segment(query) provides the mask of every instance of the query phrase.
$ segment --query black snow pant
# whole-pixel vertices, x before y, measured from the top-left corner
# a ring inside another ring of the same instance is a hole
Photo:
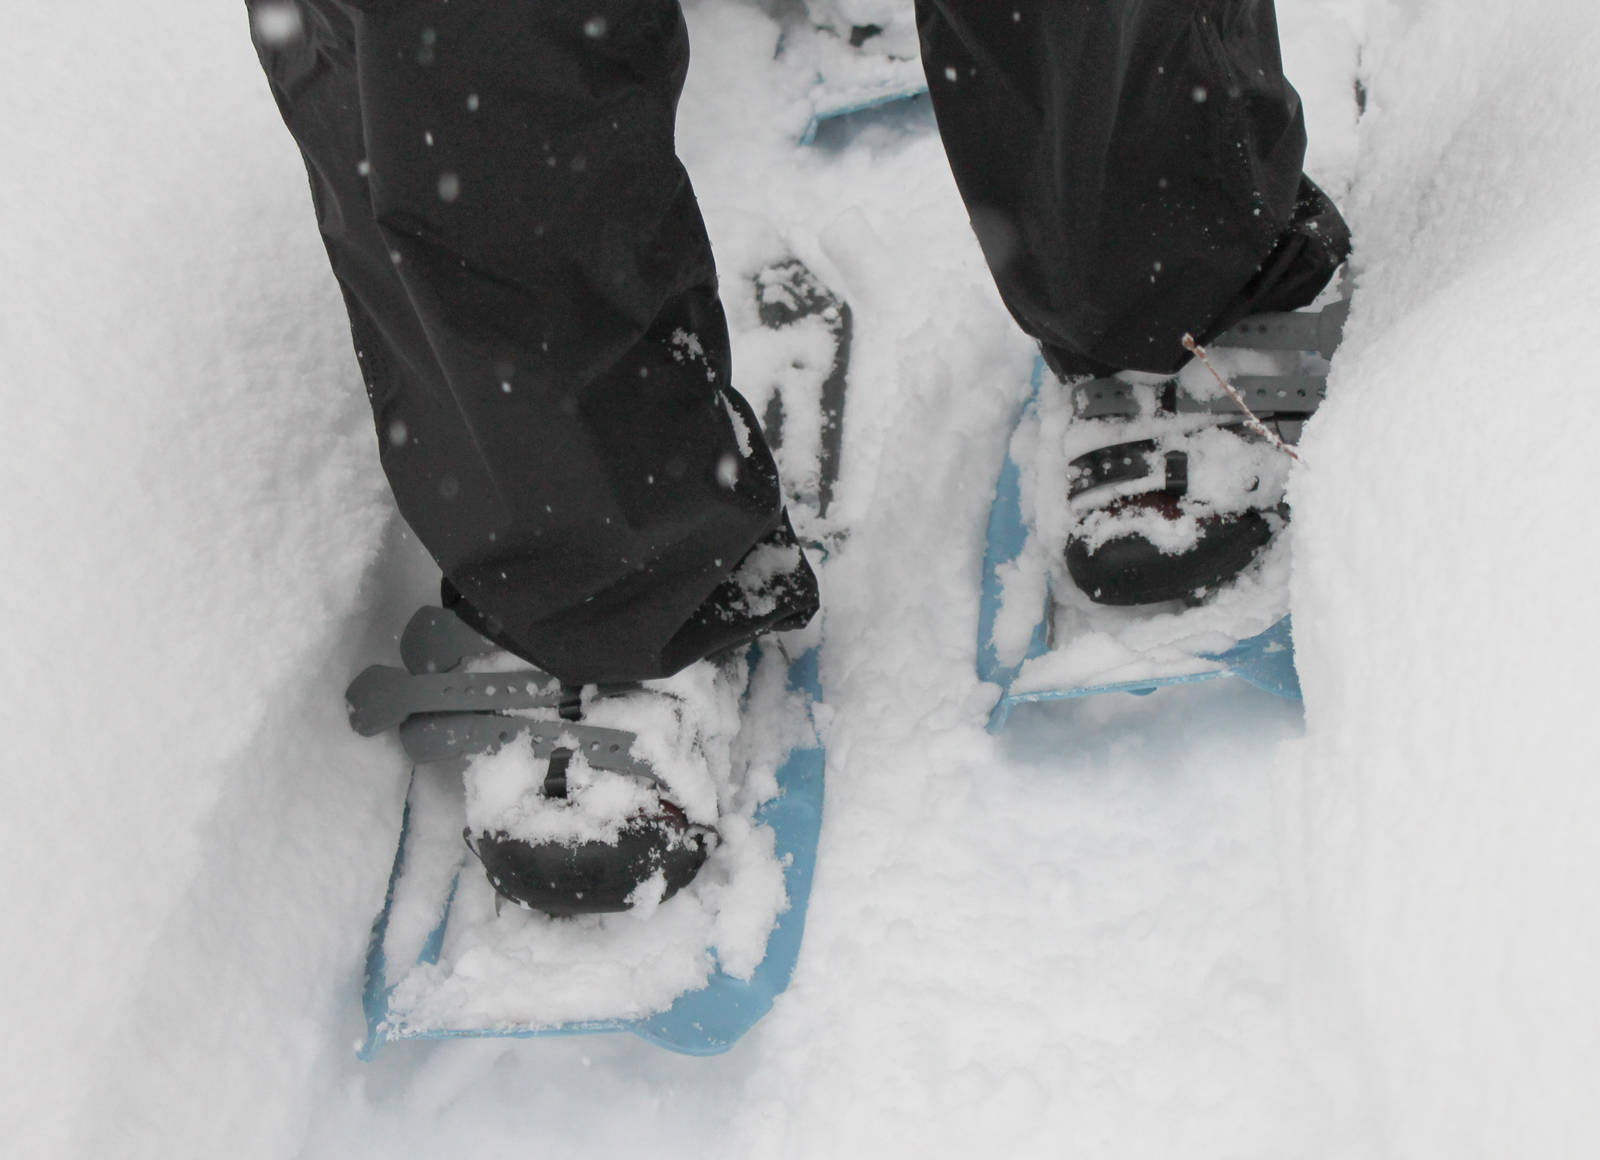
[[[977,236],[1005,303],[1057,373],[1103,375],[1130,369],[1170,374],[1186,362],[1185,332],[1205,341],[1251,313],[1305,306],[1323,289],[1349,250],[1349,230],[1322,192],[1301,173],[1307,139],[1299,97],[1283,74],[1273,0],[916,0],[924,68],[946,152]]]
[[[387,474],[403,516],[443,569],[447,599],[502,644],[572,684],[657,677],[772,628],[803,624],[817,608],[816,584],[784,515],[775,467],[750,408],[736,392],[708,237],[674,145],[674,120],[689,50],[677,0],[248,0],[257,48],[281,111],[306,160],[321,231],[348,309]],[[946,151],[1005,302],[1060,373],[1176,369],[1183,331],[1209,336],[1250,311],[1309,302],[1332,269],[1302,226],[1316,205],[1299,173],[1305,139],[1297,97],[1282,76],[1270,0],[916,0],[926,69]],[[759,548],[765,584],[753,592],[737,568]],[[774,577],[773,550],[791,556]]]

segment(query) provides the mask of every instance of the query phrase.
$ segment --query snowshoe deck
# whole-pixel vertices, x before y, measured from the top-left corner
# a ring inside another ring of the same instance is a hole
[[[386,1042],[405,1039],[553,1036],[625,1030],[680,1054],[709,1055],[725,1051],[762,1017],[789,982],[798,956],[814,867],[823,798],[824,751],[814,738],[794,746],[776,767],[776,793],[755,812],[754,822],[772,829],[788,902],[768,937],[764,956],[749,978],[737,978],[716,967],[703,987],[681,993],[667,1009],[643,1015],[534,1024],[512,1020],[415,1025],[396,1004],[396,988],[428,982],[428,969],[439,963],[464,882],[476,887],[481,874],[461,839],[464,818],[461,778],[468,752],[507,734],[503,727],[517,721],[492,711],[517,707],[542,695],[516,689],[504,674],[447,681],[436,679],[468,656],[486,651],[484,642],[443,609],[422,609],[401,641],[406,670],[371,668],[352,685],[352,720],[369,734],[398,724],[404,745],[415,761],[405,808],[401,836],[384,903],[369,939],[363,1001],[368,1030],[360,1055],[370,1060]],[[819,693],[815,648],[786,663],[774,643],[752,646],[785,668],[782,693],[814,702]],[[469,719],[489,725],[489,733],[454,728]],[[496,700],[461,713],[458,701]],[[436,744],[441,731],[459,738],[452,747]],[[413,687],[395,692],[408,679]],[[753,657],[752,672],[763,662]]]

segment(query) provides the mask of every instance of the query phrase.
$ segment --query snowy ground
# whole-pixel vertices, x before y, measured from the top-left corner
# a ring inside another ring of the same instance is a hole
[[[16,1157],[575,1156],[621,1146],[662,1156],[975,1155],[1126,1157],[1593,1156],[1600,961],[1599,747],[1588,725],[1598,616],[1584,589],[1598,562],[1584,439],[1600,422],[1592,346],[1600,255],[1600,18],[1588,0],[1281,0],[1286,55],[1312,116],[1312,168],[1347,205],[1359,245],[1359,297],[1330,391],[1292,486],[1299,537],[1293,598],[1306,713],[1244,688],[1204,687],[1028,712],[997,742],[981,729],[991,693],[972,676],[979,531],[1031,353],[994,297],[930,127],[915,120],[805,154],[784,144],[803,119],[764,16],[736,0],[695,0],[681,146],[728,270],[757,221],[771,225],[853,302],[858,332],[841,510],[855,528],[828,569],[829,799],[805,948],[792,990],[733,1053],[707,1061],[670,1056],[631,1038],[393,1046],[372,1066],[354,1062],[360,952],[391,858],[405,772],[394,749],[347,734],[338,697],[350,672],[379,655],[426,581],[388,511],[345,324],[313,228],[302,171],[252,59],[241,5],[181,0],[146,8],[86,0],[13,11],[1,50],[0,390],[11,435],[0,463],[6,729],[0,859],[9,947],[0,976],[0,1141]],[[1370,102],[1357,134],[1347,84],[1357,35]]]

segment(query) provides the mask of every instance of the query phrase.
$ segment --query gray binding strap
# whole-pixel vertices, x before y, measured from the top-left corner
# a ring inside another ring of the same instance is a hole
[[[1240,375],[1229,380],[1257,416],[1264,419],[1279,416],[1310,416],[1327,396],[1327,375],[1298,374],[1277,376]],[[1203,406],[1180,392],[1178,403],[1179,412],[1204,409],[1216,413],[1237,413],[1237,406],[1225,396],[1208,400]]]
[[[1264,351],[1304,351],[1330,361],[1339,344],[1350,309],[1349,299],[1341,299],[1318,311],[1301,311],[1258,314],[1243,320],[1208,344],[1210,350],[1245,349]],[[1326,394],[1326,375],[1300,373],[1285,375],[1241,375],[1230,380],[1258,418],[1307,417],[1313,413]],[[1135,387],[1116,378],[1097,378],[1073,386],[1075,413],[1079,418],[1134,418],[1140,414]],[[1178,414],[1197,413],[1225,414],[1237,411],[1236,405],[1225,395],[1198,401],[1179,390],[1175,409]]]
[[[593,767],[634,776],[665,789],[664,783],[650,766],[630,753],[636,736],[630,732],[558,721],[543,721],[481,713],[419,715],[405,722],[398,731],[402,746],[414,762],[422,763],[492,752],[518,739],[528,742],[536,759],[547,759],[558,749],[567,749],[584,758]]]
[[[1188,457],[1184,451],[1176,450],[1160,453],[1154,440],[1140,440],[1094,450],[1071,460],[1068,495],[1071,500],[1097,489],[1119,484],[1144,483],[1169,495],[1182,496],[1188,492]]]
[[[1254,315],[1240,322],[1207,345],[1212,349],[1222,348],[1313,352],[1330,361],[1339,344],[1350,307],[1349,299],[1342,299],[1318,311],[1300,311]]]
[[[1069,483],[1069,499],[1100,487],[1151,480],[1155,473],[1157,444],[1152,440],[1142,440],[1100,448],[1073,459],[1070,464]]]
[[[351,726],[366,737],[397,727],[403,750],[419,765],[495,751],[516,738],[526,739],[536,759],[547,759],[558,753],[581,754],[592,767],[630,775],[665,790],[665,783],[647,763],[632,756],[633,733],[565,721],[544,721],[505,716],[500,711],[536,708],[570,710],[575,689],[564,689],[556,679],[538,670],[473,673],[449,672],[465,659],[500,651],[448,610],[426,606],[413,616],[401,638],[401,650],[406,670],[375,664],[359,674],[346,691]],[[598,696],[622,691],[627,685],[597,688]]]
[[[1306,374],[1289,375],[1241,376],[1229,380],[1253,412],[1262,419],[1281,417],[1306,417],[1313,414],[1326,395],[1327,376]],[[1117,379],[1094,379],[1074,386],[1074,414],[1082,419],[1135,418],[1142,413],[1134,386]],[[1177,391],[1172,414],[1238,414],[1238,406],[1225,394],[1199,401],[1181,390]]]
[[[372,736],[395,727],[416,714],[543,708],[559,708],[563,697],[558,682],[538,670],[496,673],[444,673],[414,674],[391,666],[373,665],[358,675],[348,688],[346,695],[352,729],[364,736]]]

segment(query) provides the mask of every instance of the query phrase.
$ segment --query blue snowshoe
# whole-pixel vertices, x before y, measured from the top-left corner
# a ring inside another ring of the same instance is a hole
[[[819,698],[817,628],[767,636],[737,655],[703,661],[664,681],[612,687],[569,688],[497,647],[448,608],[423,608],[400,640],[403,668],[373,666],[356,678],[347,694],[353,728],[367,736],[395,729],[413,769],[389,890],[369,942],[364,1000],[368,1029],[364,1059],[393,1039],[524,1037],[626,1030],[674,1051],[701,1056],[725,1051],[766,1012],[788,983],[799,953],[820,827],[825,756],[810,715]],[[747,393],[783,469],[790,513],[805,538],[826,549],[827,511],[838,479],[851,329],[850,308],[798,260],[787,256],[763,268],[750,285],[754,323],[773,333],[774,370],[752,375]]]

